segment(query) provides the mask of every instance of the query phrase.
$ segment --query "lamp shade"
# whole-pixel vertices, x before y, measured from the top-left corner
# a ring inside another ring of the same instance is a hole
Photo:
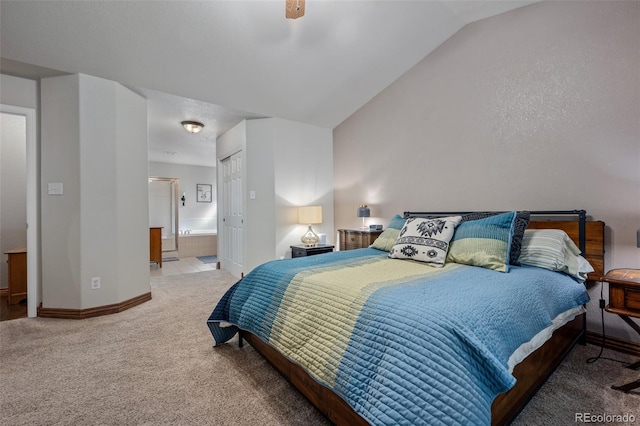
[[[322,224],[322,206],[305,206],[303,207],[299,207],[298,212],[298,223],[303,224]]]
[[[365,218],[366,217],[370,217],[370,210],[367,205],[362,205],[358,208],[357,213],[357,217]]]

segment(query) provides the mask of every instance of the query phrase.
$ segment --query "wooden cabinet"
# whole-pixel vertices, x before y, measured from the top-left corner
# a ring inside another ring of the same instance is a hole
[[[161,269],[162,266],[162,227],[150,227],[150,262],[156,262]]]
[[[300,245],[290,246],[292,251],[292,258],[302,257],[315,255],[324,253],[328,253],[333,251],[334,247],[333,245],[319,245],[311,247],[304,246]]]
[[[606,311],[617,314],[623,320],[640,335],[640,325],[632,320],[630,317],[640,318],[640,270],[636,269],[616,269],[608,272],[601,280],[609,283],[609,304],[605,307]],[[612,388],[627,393],[633,390],[640,388],[640,379],[620,386],[612,386]],[[640,361],[626,367],[635,370],[640,370]]]
[[[616,269],[608,272],[601,280],[609,283],[609,304],[606,308],[607,311],[623,316],[640,318],[640,270],[632,269]],[[635,328],[640,335],[640,328]]]
[[[17,304],[26,299],[27,297],[27,252],[26,248],[17,248],[5,252],[8,257],[7,261],[8,265],[8,288],[9,304]]]
[[[383,231],[356,230],[346,229],[340,229],[339,231],[340,246],[340,250],[348,250],[369,247]]]

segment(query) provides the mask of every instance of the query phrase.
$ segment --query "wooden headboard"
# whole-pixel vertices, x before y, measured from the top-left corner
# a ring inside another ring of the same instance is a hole
[[[527,229],[559,229],[565,231],[580,249],[583,255],[596,270],[588,275],[588,280],[599,281],[604,274],[604,221],[586,221],[586,210],[563,210],[561,211],[530,211],[531,219]],[[404,212],[404,217],[437,217],[470,214],[479,212],[408,212]],[[504,212],[480,212],[481,213],[505,213]]]

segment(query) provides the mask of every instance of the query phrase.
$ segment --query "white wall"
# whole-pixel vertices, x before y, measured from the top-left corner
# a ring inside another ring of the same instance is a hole
[[[121,302],[149,292],[149,263],[146,100],[117,83],[85,75],[75,75],[48,78],[41,80],[42,132],[42,186],[46,189],[48,183],[63,183],[64,195],[49,195],[43,190],[41,202],[42,230],[43,308],[84,309]],[[91,277],[101,277],[101,289],[90,289]]]
[[[38,109],[38,86],[36,81],[12,76],[3,74],[0,74],[0,103],[10,105],[17,106],[25,108]]]
[[[300,239],[307,226],[296,223],[298,206],[313,205],[321,205],[323,209],[323,224],[314,225],[315,233],[326,233],[328,245],[333,243],[333,219],[332,130],[306,124],[275,118],[247,120],[247,148],[246,187],[248,192],[255,191],[256,199],[246,198],[246,213],[245,232],[249,241],[247,248],[247,271],[264,262],[291,256],[290,246],[301,244]]]
[[[246,120],[246,177],[245,218],[246,254],[245,273],[261,263],[279,258],[277,251],[278,241],[276,237],[277,232],[275,164],[276,152],[275,119],[267,118],[268,119]],[[254,191],[256,195],[255,199],[249,199],[249,191]]]
[[[640,249],[636,248],[635,233],[640,224],[640,20],[640,2],[541,2],[467,25],[334,130],[334,146],[336,226],[352,227],[358,203],[369,203],[373,219],[385,224],[392,215],[407,210],[436,210],[585,209],[595,219],[607,223],[605,268],[640,268]],[[589,329],[600,333],[599,286],[590,287],[592,301],[588,307]],[[638,336],[616,316],[607,314],[607,327],[618,337],[639,342]]]
[[[242,150],[245,173],[243,183],[244,223],[244,273],[248,272],[263,262],[292,256],[290,246],[300,244],[300,237],[304,232],[305,226],[297,224],[297,207],[303,205],[318,204],[323,206],[323,223],[313,227],[318,233],[327,233],[327,243],[333,244],[333,216],[332,133],[330,129],[279,119],[268,118],[244,121],[218,139],[217,144],[218,160]],[[219,203],[221,210],[222,178],[220,169],[218,173]],[[219,258],[223,252],[224,243],[222,230],[219,234]],[[222,229],[222,212],[219,217],[219,229]],[[255,191],[255,200],[249,197],[251,191]]]
[[[276,256],[291,257],[291,245],[301,245],[300,237],[305,233],[307,226],[298,224],[298,206],[319,205],[323,206],[323,223],[312,227],[317,234],[323,233],[327,235],[327,244],[335,244],[335,236],[333,220],[333,130],[275,118],[275,154],[274,158],[276,226]]]
[[[149,162],[149,169],[148,176],[153,177],[175,178],[179,179],[179,193],[178,198],[182,197],[183,191],[185,194],[185,206],[182,205],[182,201],[178,200],[179,206],[179,230],[190,229],[195,229],[194,224],[210,221],[212,225],[208,229],[217,230],[217,200],[216,167],[211,167],[197,166],[157,162]],[[196,184],[208,184],[212,185],[212,203],[197,202]]]

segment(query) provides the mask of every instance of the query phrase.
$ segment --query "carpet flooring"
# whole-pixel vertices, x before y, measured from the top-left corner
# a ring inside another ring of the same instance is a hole
[[[205,321],[224,291],[236,280],[223,269],[190,274],[156,277],[151,280],[152,300],[122,313],[83,320],[65,320],[40,318],[0,322],[0,424],[9,425],[328,425],[326,418],[317,411],[248,345],[239,349],[236,338],[215,350]],[[639,373],[625,368],[622,364],[602,359],[589,365],[585,361],[599,352],[595,346],[577,346],[516,420],[515,425],[576,425],[575,412],[621,414],[630,413],[635,416],[636,425],[640,423],[640,393],[625,394],[610,389],[610,384],[622,384],[636,378]],[[605,350],[605,355],[631,362],[634,358]]]

